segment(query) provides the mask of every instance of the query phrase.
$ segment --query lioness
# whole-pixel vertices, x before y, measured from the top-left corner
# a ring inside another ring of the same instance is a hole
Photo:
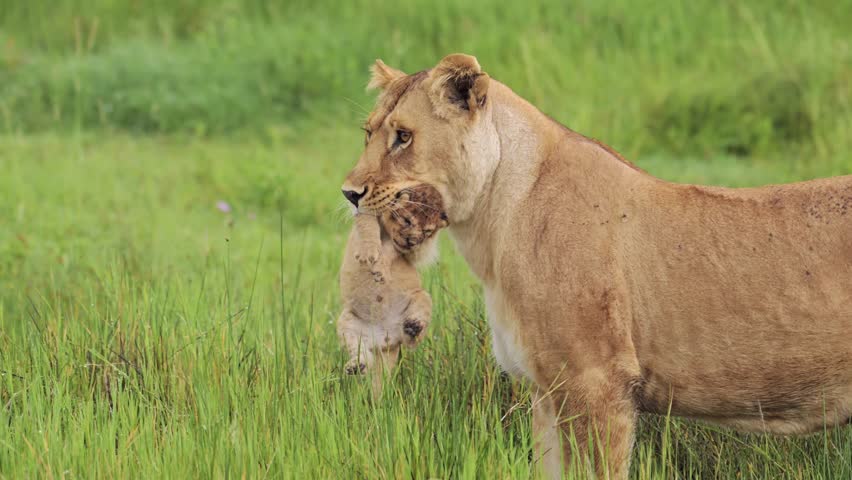
[[[337,322],[338,336],[351,357],[345,366],[347,373],[356,374],[371,370],[374,393],[381,392],[381,375],[393,368],[397,360],[400,345],[412,346],[419,342],[431,319],[431,298],[422,287],[415,265],[425,262],[434,252],[435,234],[447,224],[440,195],[432,186],[422,184],[396,192],[394,201],[379,214],[362,213],[356,214],[344,255],[339,278],[343,308]]]
[[[538,459],[556,477],[562,468],[585,468],[590,461],[599,477],[624,478],[627,474],[637,412],[671,413],[728,425],[741,430],[786,434],[805,433],[848,421],[852,407],[852,176],[759,188],[734,189],[675,184],[659,180],[631,165],[612,149],[561,126],[482,71],[475,57],[459,54],[447,56],[434,68],[410,76],[376,61],[370,86],[382,89],[375,109],[368,118],[366,149],[343,185],[343,191],[364,193],[354,204],[365,211],[382,212],[402,187],[411,183],[431,184],[441,193],[456,245],[483,285],[495,356],[502,368],[534,385],[533,420]],[[585,451],[590,435],[597,441],[594,454]],[[576,435],[575,451],[561,439]]]

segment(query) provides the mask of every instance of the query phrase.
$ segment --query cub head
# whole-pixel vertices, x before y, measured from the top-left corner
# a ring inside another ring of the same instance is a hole
[[[399,252],[409,254],[415,249],[434,237],[437,232],[448,225],[447,216],[443,209],[443,202],[440,194],[435,188],[429,185],[420,185],[401,190],[400,195],[381,213],[381,224]]]
[[[359,212],[381,215],[408,189],[420,185],[432,186],[438,193],[449,223],[464,222],[472,215],[476,202],[492,173],[499,154],[499,143],[490,117],[489,78],[474,57],[460,54],[446,56],[432,69],[409,75],[387,66],[379,59],[372,67],[372,77],[368,87],[381,90],[375,108],[365,123],[365,148],[357,164],[348,175],[342,187],[343,193]]]

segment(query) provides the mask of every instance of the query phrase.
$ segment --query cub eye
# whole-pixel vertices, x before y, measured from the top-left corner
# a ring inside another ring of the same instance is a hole
[[[411,132],[404,130],[397,130],[397,137],[396,141],[397,145],[405,145],[411,140],[412,136]]]

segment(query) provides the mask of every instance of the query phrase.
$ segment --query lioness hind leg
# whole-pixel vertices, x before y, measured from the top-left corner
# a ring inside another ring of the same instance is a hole
[[[582,478],[593,476],[600,479],[626,479],[629,472],[629,464],[633,443],[637,412],[625,386],[613,381],[607,381],[599,378],[592,380],[582,379],[552,394],[559,426],[562,431],[563,464],[566,472],[577,474]],[[588,452],[590,443],[594,451]]]

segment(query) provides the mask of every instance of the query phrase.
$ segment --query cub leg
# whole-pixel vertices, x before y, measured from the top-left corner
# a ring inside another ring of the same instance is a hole
[[[432,305],[431,298],[425,290],[417,289],[410,292],[411,301],[402,314],[403,324],[402,322],[403,341],[407,346],[412,347],[419,343],[423,336],[424,331],[431,321],[431,317]]]
[[[374,355],[375,360],[374,365],[370,372],[372,392],[374,398],[378,399],[382,393],[383,383],[385,378],[390,375],[397,362],[399,354],[399,347],[398,345],[386,350],[381,350]]]
[[[373,364],[374,356],[372,351],[373,347],[371,340],[365,333],[363,329],[363,321],[352,313],[348,308],[344,308],[337,321],[337,329],[339,338],[345,347],[350,357],[346,364],[345,369],[348,374],[359,374],[363,373]]]
[[[376,282],[380,283],[384,283],[387,275],[386,263],[381,261],[382,254],[381,232],[380,225],[377,217],[366,214],[357,214],[354,220],[354,227],[357,233],[357,242],[354,248],[354,254],[357,261],[364,267],[369,268]]]

